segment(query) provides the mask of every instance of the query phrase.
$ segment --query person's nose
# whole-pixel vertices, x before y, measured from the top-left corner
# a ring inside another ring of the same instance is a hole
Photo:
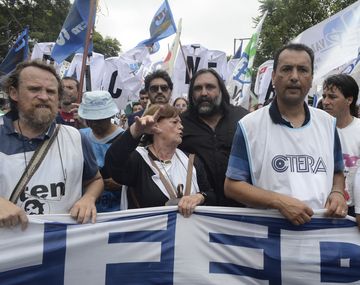
[[[40,89],[42,90],[38,90],[40,91],[38,92],[36,97],[41,100],[48,100],[50,96],[50,94],[44,89]]]
[[[325,96],[322,98],[322,102],[323,106],[325,106],[329,105],[329,101],[327,96]]]
[[[208,96],[208,88],[207,90],[206,86],[202,86],[200,93],[201,96]]]
[[[299,75],[297,70],[295,69],[297,68],[294,68],[291,73],[291,78],[289,79],[293,82],[297,82],[299,79]]]

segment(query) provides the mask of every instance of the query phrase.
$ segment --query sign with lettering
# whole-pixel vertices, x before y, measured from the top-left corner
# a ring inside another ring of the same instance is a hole
[[[196,212],[188,219],[178,214],[175,206],[132,210],[119,212],[100,214],[96,224],[77,225],[68,215],[29,216],[30,224],[24,232],[19,227],[0,230],[0,284],[54,285],[73,284],[97,284],[266,284],[275,285],[288,284],[360,284],[360,234],[353,219],[331,219],[316,215],[311,222],[301,226],[294,226],[275,211],[232,208],[210,207],[198,207]]]

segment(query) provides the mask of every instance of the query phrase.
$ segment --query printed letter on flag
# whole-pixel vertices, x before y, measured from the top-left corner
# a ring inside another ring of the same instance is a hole
[[[307,45],[313,49],[315,57],[314,66],[314,75],[313,84],[317,84],[320,79],[330,71],[357,57],[359,51],[360,43],[359,31],[360,27],[360,1],[357,1],[345,9],[316,25],[306,30],[296,37],[292,42],[297,43],[301,43]]]
[[[60,63],[64,60],[70,55],[77,52],[83,52],[85,42],[86,38],[87,25],[90,11],[90,5],[91,1],[87,0],[75,0],[75,1],[68,15],[57,39],[51,55],[54,60],[58,63]],[[89,52],[93,51],[92,50],[92,42],[89,48]]]

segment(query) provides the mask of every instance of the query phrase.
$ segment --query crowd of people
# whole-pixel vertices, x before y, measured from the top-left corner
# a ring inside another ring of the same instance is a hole
[[[191,78],[187,98],[179,97],[171,103],[173,84],[168,72],[157,70],[144,77],[144,88],[139,92],[139,102],[132,102],[127,113],[120,111],[107,91],[89,91],[80,96],[79,82],[70,76],[61,79],[51,66],[37,61],[22,62],[8,77],[3,86],[9,98],[10,111],[4,115],[0,130],[0,227],[27,226],[27,215],[68,213],[80,223],[95,222],[97,213],[137,208],[176,205],[183,217],[189,217],[198,205],[276,209],[294,225],[301,225],[310,221],[315,209],[326,209],[326,216],[342,218],[348,214],[354,216],[360,224],[360,121],[357,117],[358,84],[348,75],[332,75],[324,81],[322,104],[323,110],[307,106],[306,98],[312,83],[314,67],[314,54],[310,48],[301,44],[288,44],[275,53],[272,82],[276,97],[266,106],[258,106],[252,112],[230,104],[230,96],[220,75],[213,69],[200,69]]]

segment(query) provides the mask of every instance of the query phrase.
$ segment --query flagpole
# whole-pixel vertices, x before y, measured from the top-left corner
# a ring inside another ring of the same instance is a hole
[[[183,47],[179,36],[179,40],[180,50],[182,55],[186,68],[188,74],[191,81],[192,75],[191,73],[190,75],[190,70],[186,60],[185,55],[183,49]]]
[[[88,21],[87,25],[87,29],[85,43],[83,54],[81,69],[80,77],[79,90],[77,102],[80,103],[82,99],[82,94],[84,81],[84,77],[86,65],[86,61],[88,56],[88,50],[90,43],[90,37],[91,31],[93,28],[93,20],[95,11],[96,1],[97,0],[90,0],[90,9]]]

